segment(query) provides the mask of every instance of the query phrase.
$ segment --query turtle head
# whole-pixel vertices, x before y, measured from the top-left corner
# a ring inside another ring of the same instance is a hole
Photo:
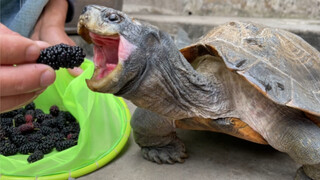
[[[86,42],[94,44],[94,58],[95,70],[91,79],[87,81],[87,85],[91,90],[99,92],[116,94],[124,87],[133,82],[133,80],[137,75],[142,74],[148,58],[148,53],[151,57],[151,53],[147,52],[152,49],[156,49],[159,44],[159,30],[152,26],[143,24],[138,21],[132,19],[122,12],[106,7],[94,5],[89,5],[84,8],[82,13],[79,18],[78,25],[78,33]]]

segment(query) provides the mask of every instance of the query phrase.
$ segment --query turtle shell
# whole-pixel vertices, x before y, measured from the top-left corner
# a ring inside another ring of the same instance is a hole
[[[277,103],[301,110],[316,116],[320,116],[320,53],[301,38],[294,34],[287,31],[247,22],[230,22],[214,29],[199,41],[192,45],[180,50],[190,63],[197,57],[208,53],[222,58],[228,68],[242,76],[251,84],[267,97]]]

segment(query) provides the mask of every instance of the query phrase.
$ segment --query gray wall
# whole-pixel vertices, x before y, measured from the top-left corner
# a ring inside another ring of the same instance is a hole
[[[123,10],[129,13],[136,14],[154,14],[177,15],[204,15],[225,16],[234,17],[232,16],[243,17],[262,17],[293,18],[320,19],[320,0],[124,0]]]

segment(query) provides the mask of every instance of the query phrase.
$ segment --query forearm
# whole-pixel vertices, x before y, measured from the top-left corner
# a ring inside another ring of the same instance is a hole
[[[32,39],[40,40],[45,41],[53,45],[56,44],[63,43],[71,45],[75,45],[75,43],[69,38],[65,32],[64,28],[68,9],[68,4],[67,0],[50,0],[39,19],[34,32]]]

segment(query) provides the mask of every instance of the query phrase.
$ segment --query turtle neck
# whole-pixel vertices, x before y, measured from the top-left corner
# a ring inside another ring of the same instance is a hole
[[[214,78],[205,76],[196,71],[174,45],[174,49],[171,45],[172,42],[166,42],[168,49],[160,56],[154,57],[152,61],[148,59],[144,72],[135,78],[134,86],[131,87],[131,90],[121,95],[125,98],[131,101],[138,106],[168,117],[176,119],[181,119],[193,117],[216,118],[226,115],[230,105],[230,103],[224,93],[222,85]]]

